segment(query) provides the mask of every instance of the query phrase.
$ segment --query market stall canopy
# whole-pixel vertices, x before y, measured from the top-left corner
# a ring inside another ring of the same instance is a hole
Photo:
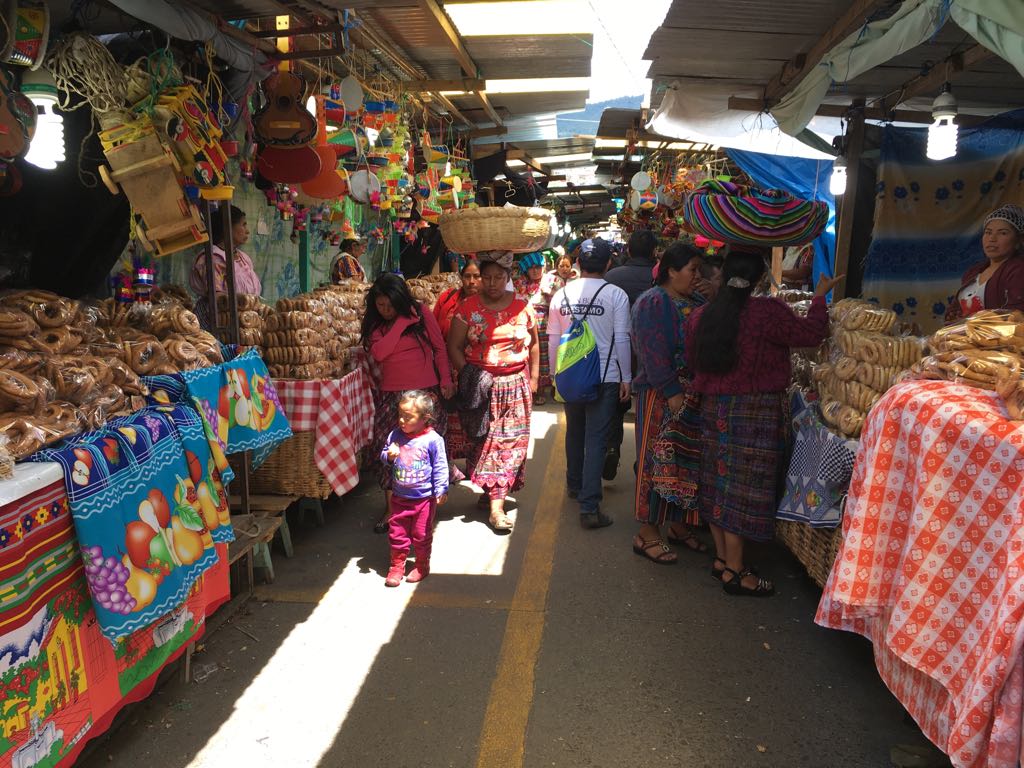
[[[272,37],[277,15],[290,14],[297,31],[317,30],[291,38],[290,58],[304,60],[325,75],[374,72],[385,75],[406,92],[417,95],[423,104],[453,120],[456,127],[501,136],[509,119],[552,114],[584,107],[588,94],[594,36],[572,29],[572,34],[544,33],[544,23],[534,24],[530,32],[493,34],[506,28],[496,21],[482,28],[463,10],[478,11],[480,5],[498,8],[495,3],[440,3],[436,0],[309,0],[294,4],[257,0],[237,0],[227,3],[210,0],[196,0],[191,4],[226,21],[241,24],[240,34],[251,34],[263,43]],[[503,6],[531,6],[531,2],[499,4]],[[360,67],[350,67],[357,53]],[[517,10],[519,16],[528,15],[526,8]]]
[[[841,132],[837,121],[858,97],[867,101],[867,119],[930,122],[930,98],[915,102],[914,97],[932,97],[950,80],[964,118],[1007,111],[1024,100],[1024,36],[1024,25],[1018,0],[858,0],[723,0],[713,5],[692,0],[674,0],[661,27],[652,36],[645,57],[651,61],[652,103],[657,109],[650,127],[673,135],[716,139],[723,145],[750,149],[751,132],[766,152],[774,141],[778,149],[814,156],[797,145],[789,144],[769,118],[755,123],[757,113],[770,110],[785,134],[816,143],[805,129],[826,142]]]

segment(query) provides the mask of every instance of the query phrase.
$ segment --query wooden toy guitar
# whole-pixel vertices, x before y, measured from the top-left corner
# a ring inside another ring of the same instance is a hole
[[[265,104],[258,110],[253,119],[254,133],[256,141],[266,146],[290,147],[310,143],[317,133],[317,121],[304,107],[308,84],[303,77],[293,72],[280,71],[270,75],[261,82],[260,87],[266,99]]]

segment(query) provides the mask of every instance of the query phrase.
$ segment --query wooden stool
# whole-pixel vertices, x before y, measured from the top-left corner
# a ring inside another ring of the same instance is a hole
[[[275,576],[271,558],[269,545],[281,524],[281,517],[261,517],[251,514],[247,515],[230,516],[237,540],[232,545],[248,539],[242,546],[248,546],[250,553],[248,569],[249,591],[252,592],[254,579],[252,573],[255,566],[264,569],[267,583],[273,583]],[[231,550],[229,545],[229,565],[231,561]]]
[[[297,511],[300,523],[304,523],[306,513],[311,511],[318,526],[323,526],[325,522],[322,500],[318,498],[304,497],[298,500]]]
[[[250,512],[257,517],[272,517],[279,516],[281,541],[286,557],[290,558],[294,555],[293,547],[286,515],[287,510],[298,498],[298,496],[265,494],[250,494],[249,499]],[[241,498],[236,496],[231,496],[229,500],[232,508],[237,510],[241,509]]]

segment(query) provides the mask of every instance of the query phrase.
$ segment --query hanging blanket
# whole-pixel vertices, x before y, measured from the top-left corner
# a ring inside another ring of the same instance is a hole
[[[707,180],[688,196],[683,207],[683,217],[691,231],[713,239],[733,243],[761,246],[781,246],[802,244],[814,240],[825,228],[829,215],[828,205],[825,201],[799,199],[780,189],[759,189],[716,180]]]
[[[201,429],[197,412],[185,404],[149,409],[109,421],[104,428],[78,436],[34,455],[31,461],[56,461],[62,466],[69,503],[85,567],[87,581],[101,631],[111,642],[151,623],[181,604],[200,575],[218,561],[214,543],[233,540],[226,494],[219,481],[208,442],[198,438]]]
[[[220,472],[225,473],[226,455],[267,446],[273,447],[293,434],[266,366],[258,354],[251,350],[224,364],[168,376],[151,377],[146,380],[152,392],[151,401],[158,403],[191,402],[203,417],[203,425]]]

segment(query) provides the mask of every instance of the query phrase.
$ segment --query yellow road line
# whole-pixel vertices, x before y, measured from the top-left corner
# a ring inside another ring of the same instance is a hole
[[[495,677],[491,687],[480,739],[480,748],[476,764],[478,768],[519,768],[523,763],[527,727],[534,696],[534,674],[544,627],[544,615],[564,495],[560,492],[566,468],[564,449],[564,416],[560,416],[558,430],[552,443],[552,453],[545,475],[520,575],[507,620]],[[544,499],[559,499],[559,502],[545,504]]]

